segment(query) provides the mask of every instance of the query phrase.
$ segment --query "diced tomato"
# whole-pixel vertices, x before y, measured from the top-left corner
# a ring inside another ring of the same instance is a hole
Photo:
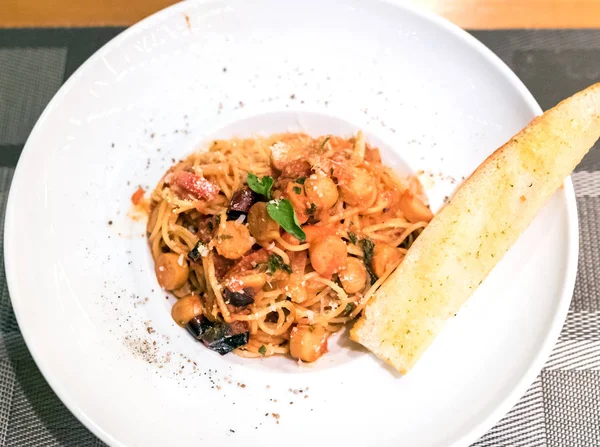
[[[262,248],[261,249],[246,255],[239,261],[228,271],[226,276],[229,277],[236,273],[252,270],[256,265],[264,263],[268,261],[269,257],[269,252]]]
[[[180,171],[175,176],[172,183],[175,187],[176,191],[182,195],[188,194],[197,199],[213,200],[219,193],[219,188],[214,184],[203,177],[194,174],[186,171]]]
[[[229,270],[232,266],[232,262],[229,260],[215,253],[213,257],[213,261],[215,270],[215,275],[218,281],[221,281],[226,275]]]
[[[144,193],[145,193],[144,189],[140,186],[133,194],[131,197],[131,201],[133,205],[138,205],[144,197]]]

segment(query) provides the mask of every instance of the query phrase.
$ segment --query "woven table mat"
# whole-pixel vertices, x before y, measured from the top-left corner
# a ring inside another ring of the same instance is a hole
[[[577,280],[569,313],[560,337],[542,372],[516,406],[473,446],[600,446],[600,250],[600,149],[597,144],[573,173],[580,224],[580,255]],[[29,133],[46,104],[74,70],[102,45],[120,32],[122,28],[88,28],[84,29],[64,29],[0,30],[0,213],[0,228],[3,234],[5,206],[14,168]],[[4,273],[4,260],[2,255],[0,265],[0,446],[104,446],[63,405],[43,378],[25,346],[12,310]],[[472,33],[507,63],[524,82],[544,109],[590,84],[600,81],[600,30],[508,30],[504,31],[481,31]],[[0,238],[0,252],[4,244]]]

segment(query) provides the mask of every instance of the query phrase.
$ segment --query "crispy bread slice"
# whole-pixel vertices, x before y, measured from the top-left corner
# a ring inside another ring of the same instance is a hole
[[[351,331],[351,337],[402,373],[409,371],[443,328],[445,322],[459,310],[546,203],[600,136],[600,84],[596,84],[565,100],[532,121],[529,125],[489,156],[458,189],[451,200],[434,218],[410,249],[404,261],[376,293]]]

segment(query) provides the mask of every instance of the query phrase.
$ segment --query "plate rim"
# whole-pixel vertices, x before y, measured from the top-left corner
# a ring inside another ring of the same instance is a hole
[[[15,168],[7,200],[3,238],[5,270],[9,295],[21,335],[37,367],[55,394],[74,416],[89,430],[102,441],[111,446],[126,446],[111,434],[102,429],[79,405],[67,390],[64,383],[40,362],[37,347],[27,331],[25,311],[20,305],[15,293],[18,279],[10,259],[14,259],[17,248],[13,238],[9,237],[14,231],[12,222],[19,213],[15,201],[16,185],[24,175],[22,159],[34,151],[30,141],[55,107],[101,53],[156,22],[160,22],[172,15],[216,0],[189,0],[179,2],[158,11],[123,30],[93,53],[63,84],[47,105],[34,126],[22,150],[20,159]],[[541,346],[514,387],[484,419],[467,430],[465,434],[451,441],[452,446],[468,446],[481,437],[508,413],[528,389],[542,369],[558,338],[566,319],[575,285],[579,251],[579,225],[575,194],[570,175],[564,182],[567,224],[567,266],[556,312],[550,322]],[[490,49],[468,32],[444,18],[419,6],[397,0],[380,0],[376,2],[391,5],[428,22],[450,33],[490,63],[519,94],[534,115],[539,115],[543,112],[536,100],[516,74]]]

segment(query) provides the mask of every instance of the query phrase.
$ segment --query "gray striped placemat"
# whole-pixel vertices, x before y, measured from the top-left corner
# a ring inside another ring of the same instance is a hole
[[[600,150],[596,146],[577,168],[573,176],[580,220],[580,255],[578,275],[572,304],[561,336],[543,371],[517,405],[491,430],[473,446],[600,446],[600,252],[597,248],[600,241]],[[115,28],[96,29],[0,30],[0,210],[3,216],[13,171],[27,136],[44,107],[67,77],[92,53],[122,29]],[[4,276],[4,259],[0,258],[0,431],[0,446],[100,446],[104,445],[74,418],[55,395],[41,375],[23,342],[11,306]],[[600,80],[600,30],[538,31],[510,30],[472,33],[500,56],[528,86],[543,108],[547,108],[574,92]],[[0,221],[0,231],[5,226],[3,217]]]

